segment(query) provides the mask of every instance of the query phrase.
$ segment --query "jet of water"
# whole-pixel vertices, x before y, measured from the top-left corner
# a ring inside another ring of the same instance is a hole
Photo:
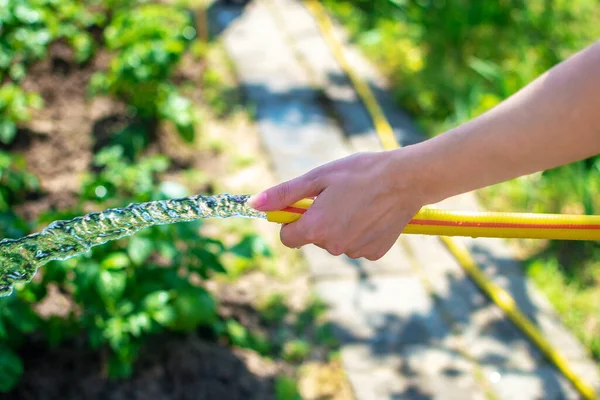
[[[265,219],[267,214],[255,210],[246,203],[250,195],[235,195],[223,194],[215,196],[204,196],[198,195],[177,199],[131,204],[124,208],[116,208],[92,213],[66,221],[54,221],[42,231],[19,239],[5,239],[0,241],[0,296],[9,295],[16,283],[29,282],[41,266],[52,260],[64,260],[85,253],[95,246],[130,235],[150,226],[196,220],[202,218],[217,218],[240,217]]]

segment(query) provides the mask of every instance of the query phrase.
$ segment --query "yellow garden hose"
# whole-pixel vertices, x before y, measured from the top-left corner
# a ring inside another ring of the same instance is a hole
[[[489,280],[474,261],[466,247],[449,236],[562,239],[579,240],[600,240],[600,216],[589,216],[507,213],[467,212],[448,211],[424,208],[409,223],[404,232],[437,235],[443,235],[440,239],[457,260],[469,276],[479,287],[543,353],[573,384],[580,394],[587,399],[596,399],[597,395],[594,388],[582,379],[573,371],[565,358],[559,353],[525,314],[520,311],[515,301],[508,292]],[[304,0],[304,4],[314,17],[323,36],[337,61],[351,81],[366,107],[373,121],[377,133],[384,149],[389,150],[399,147],[392,129],[368,84],[356,74],[346,59],[342,46],[335,37],[333,26],[323,6],[316,0]],[[281,211],[268,213],[267,218],[274,222],[288,223],[298,219],[313,202],[309,199],[305,199]]]
[[[503,238],[526,238],[564,240],[600,240],[600,216],[563,215],[555,214],[509,213],[483,212],[464,212],[450,211],[428,208],[423,208],[414,216],[402,233],[415,234]],[[267,213],[268,220],[272,222],[289,223],[296,221],[312,203],[312,199],[305,199],[283,210]]]

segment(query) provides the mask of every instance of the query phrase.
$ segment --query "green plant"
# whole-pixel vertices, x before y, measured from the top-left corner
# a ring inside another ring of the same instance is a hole
[[[155,181],[158,173],[165,171],[169,165],[169,160],[164,156],[159,155],[137,159],[134,164],[125,156],[123,146],[112,146],[103,149],[94,156],[94,164],[102,169],[97,173],[88,175],[84,180],[82,194],[83,198],[101,201],[112,198],[132,198],[138,201],[147,201],[151,199],[156,188]]]
[[[41,108],[43,104],[41,97],[36,93],[30,93],[26,92],[20,87],[15,84],[9,83],[0,86],[0,142],[7,144],[11,143],[15,138],[17,131],[17,126],[19,123],[31,120],[31,110]]]
[[[22,342],[25,335],[31,333],[40,328],[41,322],[29,304],[20,296],[14,296],[0,298],[0,392],[4,392],[13,388],[18,382],[20,377],[23,372],[23,365],[20,358],[13,349],[17,348]]]
[[[8,210],[11,206],[24,200],[26,195],[38,189],[38,182],[36,178],[26,171],[25,161],[22,156],[14,155],[0,151],[0,210]]]
[[[26,171],[25,161],[23,157],[0,151],[0,238],[14,238],[24,236],[29,230],[29,226],[20,218],[14,213],[13,206],[20,203],[26,199],[29,194],[34,193],[38,191],[38,183],[36,178]]]
[[[335,336],[334,332],[333,327],[328,321],[317,326],[315,330],[315,341],[319,344],[327,346],[330,348],[335,348],[339,346],[340,342]]]
[[[235,89],[226,84],[220,72],[215,69],[207,68],[202,77],[203,89],[203,98],[210,106],[216,116],[221,118],[231,114],[234,110],[239,100],[235,98],[237,93]]]
[[[327,305],[319,298],[316,296],[311,296],[308,301],[305,307],[297,316],[295,326],[297,331],[300,332],[307,328],[309,325],[313,324],[319,320],[323,316],[327,309]]]
[[[590,350],[591,354],[600,360],[600,318],[600,293],[597,289],[600,279],[600,263],[597,262],[600,252],[597,248],[592,252],[592,256],[575,263],[585,265],[570,265],[568,269],[561,265],[558,259],[552,256],[548,257],[535,257],[527,261],[526,266],[527,274],[545,293],[552,304],[563,317],[564,322]],[[589,273],[580,273],[585,270]]]
[[[265,298],[265,300],[258,304],[258,310],[260,311],[262,318],[266,321],[271,323],[276,322],[281,322],[289,311],[289,307],[285,303],[286,300],[284,295],[280,294],[273,294]]]
[[[91,84],[93,92],[111,93],[134,107],[141,118],[151,123],[162,118],[173,122],[182,138],[188,141],[194,141],[194,125],[197,120],[191,101],[180,95],[170,80],[177,65],[185,51],[190,40],[194,38],[196,33],[189,15],[185,12],[172,6],[157,4],[147,4],[136,7],[120,9],[105,31],[104,35],[107,47],[116,53],[111,62],[108,71],[94,75]]]
[[[597,2],[590,0],[578,0],[573,3],[539,0],[524,3],[514,0],[497,2],[390,0],[363,1],[351,0],[338,1],[326,0],[326,4],[333,13],[348,25],[355,39],[391,79],[395,94],[400,103],[417,117],[432,134],[478,114],[511,94],[569,54],[592,42],[600,32],[596,22],[600,12]]]
[[[266,258],[272,257],[272,253],[270,247],[263,237],[254,232],[250,232],[245,234],[240,238],[239,242],[230,248],[230,251],[233,257],[231,257],[234,261],[229,267],[229,272],[232,277],[237,277],[250,268],[257,265]]]
[[[224,334],[232,345],[244,348],[252,349],[260,354],[265,355],[269,354],[272,351],[271,344],[268,337],[263,334],[257,332],[253,332],[234,319],[227,319],[224,323]]]
[[[74,303],[79,311],[63,319],[54,318],[44,324],[49,340],[56,344],[80,332],[85,333],[91,346],[106,351],[108,355],[108,370],[111,376],[129,376],[140,347],[147,336],[166,330],[188,333],[201,326],[220,334],[222,324],[218,319],[215,299],[202,286],[201,282],[225,271],[220,260],[222,255],[232,250],[219,241],[198,235],[202,221],[158,226],[141,231],[133,237],[98,246],[88,255],[61,262],[52,262],[42,271],[40,283],[26,286],[28,291],[38,290],[27,298],[29,302],[39,301],[45,297],[44,288],[50,284],[57,285]],[[128,161],[119,146],[102,150],[95,159],[100,170],[87,178],[84,192],[95,198],[96,189],[100,186],[107,188],[102,199],[103,206],[117,203],[121,206],[131,200],[139,201],[170,198],[174,194],[185,194],[185,189],[174,183],[158,185],[158,173],[168,165],[166,160],[157,161],[156,157],[143,157]],[[228,321],[225,328],[233,342],[266,354],[271,350],[265,335],[247,332],[243,326]],[[59,215],[50,214],[43,217],[44,222],[68,216],[63,213]]]
[[[288,342],[284,344],[282,351],[282,356],[286,361],[293,362],[300,362],[306,359],[310,354],[312,350],[310,343],[305,340],[299,339],[288,341]]]
[[[293,378],[285,376],[278,376],[275,381],[275,396],[276,400],[302,400],[296,381]]]
[[[85,62],[93,55],[95,44],[89,31],[90,27],[102,23],[104,15],[89,11],[85,4],[72,0],[0,0],[0,142],[7,144],[13,141],[19,123],[28,121],[31,117],[30,110],[42,107],[42,100],[38,94],[25,92],[18,84],[25,78],[29,66],[46,55],[51,42],[61,39],[69,43],[74,50],[75,60],[81,63]]]

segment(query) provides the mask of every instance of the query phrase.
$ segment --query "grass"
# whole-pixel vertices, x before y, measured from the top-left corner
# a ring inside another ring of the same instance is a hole
[[[541,258],[534,257],[527,262],[527,274],[544,293],[561,316],[564,323],[584,344],[596,359],[600,361],[600,289],[600,262],[589,262],[582,269],[583,273],[573,273],[575,269],[565,269],[555,257]]]

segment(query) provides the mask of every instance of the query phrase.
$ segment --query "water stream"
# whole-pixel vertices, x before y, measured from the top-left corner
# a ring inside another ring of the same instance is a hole
[[[5,239],[0,241],[0,296],[5,296],[11,293],[15,284],[30,281],[41,266],[53,260],[63,260],[85,253],[95,246],[130,235],[150,226],[196,220],[202,218],[226,218],[231,217],[266,218],[265,213],[254,210],[247,203],[249,195],[235,195],[224,194],[215,196],[205,196],[197,195],[179,199],[154,201],[143,203],[131,204],[124,208],[116,208],[92,213],[66,221],[54,221],[42,231],[19,239]]]

